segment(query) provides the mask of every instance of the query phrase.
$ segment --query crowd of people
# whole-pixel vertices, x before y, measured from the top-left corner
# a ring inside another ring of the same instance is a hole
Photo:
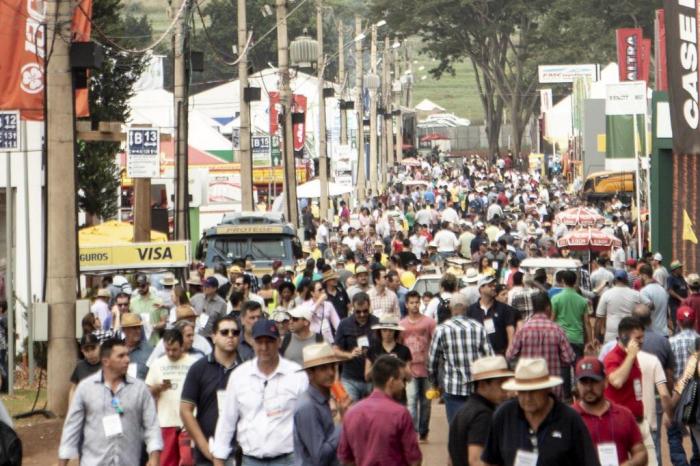
[[[615,197],[600,206],[599,230],[617,238],[619,246],[590,254],[557,247],[557,240],[577,226],[556,221],[558,212],[583,204],[563,180],[512,169],[510,159],[491,165],[474,158],[423,162],[396,170],[388,190],[351,206],[347,200],[339,202],[336,221],[319,220],[317,205],[303,204],[304,256],[294,268],[273,262],[272,273],[257,277],[250,259],[197,267],[182,285],[173,274],[106,277],[97,291],[91,311],[82,321],[81,356],[71,377],[72,389],[59,452],[60,464],[78,456],[84,465],[328,465],[389,466],[438,464],[422,456],[421,444],[430,440],[431,409],[444,405],[449,430],[448,449],[451,465],[660,465],[662,430],[673,465],[700,464],[700,423],[695,421],[698,384],[697,332],[700,328],[700,276],[646,249],[647,223],[633,221],[631,207]],[[555,270],[522,268],[527,258],[578,258],[581,266]],[[685,452],[682,439],[690,432],[692,455]],[[416,285],[437,275],[433,290]]]

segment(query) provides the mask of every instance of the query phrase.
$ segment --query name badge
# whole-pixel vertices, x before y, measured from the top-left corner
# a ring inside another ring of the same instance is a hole
[[[226,391],[224,390],[217,390],[217,400],[218,414],[220,418],[222,415],[223,410],[225,401],[225,397]]]
[[[138,363],[129,363],[127,371],[127,375],[133,378],[137,378]]]
[[[357,343],[359,347],[369,347],[369,341],[367,336],[364,335],[357,338]]]
[[[636,379],[633,382],[633,386],[636,400],[641,402],[642,398],[642,383],[640,379]]]
[[[487,318],[485,319],[484,320],[484,325],[485,329],[488,334],[494,334],[496,331],[493,319],[491,318]]]
[[[615,443],[603,443],[597,445],[597,448],[599,459],[601,466],[619,466],[617,450]]]
[[[122,426],[120,416],[116,414],[104,416],[102,420],[104,432],[105,437],[110,438],[122,434]]]
[[[538,454],[534,452],[531,452],[519,449],[516,454],[514,466],[537,466]]]

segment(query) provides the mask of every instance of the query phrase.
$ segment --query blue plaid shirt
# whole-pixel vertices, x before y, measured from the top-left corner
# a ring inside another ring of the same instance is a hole
[[[674,375],[675,380],[679,380],[683,373],[689,357],[695,350],[695,339],[700,336],[694,329],[686,329],[673,336],[669,339],[670,345],[675,358],[676,364]]]

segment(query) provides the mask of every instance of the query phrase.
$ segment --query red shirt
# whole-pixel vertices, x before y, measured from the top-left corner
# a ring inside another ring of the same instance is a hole
[[[337,451],[338,459],[343,463],[353,463],[357,466],[405,466],[422,460],[422,456],[410,414],[404,406],[389,397],[382,391],[375,389],[369,396],[349,409],[344,417],[340,439]]]
[[[587,427],[594,445],[609,443],[615,443],[618,457],[618,463],[622,464],[628,461],[633,446],[643,442],[640,430],[632,413],[625,407],[612,403],[602,416],[596,416],[585,411],[578,402],[572,406],[581,416]]]
[[[700,293],[691,293],[688,297],[683,300],[681,304],[686,305],[694,309],[696,314],[696,321],[695,328],[696,326],[696,331],[700,331]]]
[[[643,410],[642,395],[642,374],[636,358],[629,375],[622,387],[617,389],[609,383],[605,391],[605,397],[610,401],[616,403],[629,409],[637,420],[642,418],[644,414]],[[604,359],[605,373],[610,374],[622,365],[626,357],[627,353],[621,348],[619,344],[616,344],[613,350],[608,353]]]

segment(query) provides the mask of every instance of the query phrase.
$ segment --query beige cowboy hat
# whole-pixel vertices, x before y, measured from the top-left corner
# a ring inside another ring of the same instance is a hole
[[[101,298],[105,298],[110,299],[111,297],[111,293],[109,289],[105,288],[101,288],[97,290],[96,297]]]
[[[176,319],[177,321],[190,318],[196,318],[197,316],[193,308],[189,305],[179,305],[176,309]]]
[[[402,331],[405,329],[399,325],[399,318],[391,314],[386,314],[381,316],[378,324],[372,325],[371,329],[374,330],[388,329],[389,330]]]
[[[178,282],[176,278],[174,273],[170,272],[166,272],[163,276],[163,277],[160,281],[161,284],[165,286],[173,286],[177,284]]]
[[[473,381],[501,378],[509,378],[514,376],[513,372],[509,370],[506,359],[502,356],[489,356],[480,358],[473,362],[471,366],[472,380]]]
[[[335,280],[339,279],[339,277],[337,273],[332,270],[328,270],[322,274],[322,283],[324,283],[330,280]]]
[[[127,312],[121,315],[121,328],[142,327],[143,325],[142,321],[139,315],[129,312]]]
[[[303,369],[307,369],[319,366],[341,362],[343,360],[336,356],[329,344],[324,342],[316,344],[309,345],[303,348]]]
[[[502,388],[509,391],[532,391],[555,387],[562,384],[563,381],[561,377],[549,375],[549,373],[545,359],[541,358],[521,358],[518,363],[515,370],[515,377],[503,383]]]
[[[473,284],[478,282],[479,280],[479,274],[477,269],[472,267],[471,267],[467,269],[466,273],[463,278],[463,281],[468,284]]]

